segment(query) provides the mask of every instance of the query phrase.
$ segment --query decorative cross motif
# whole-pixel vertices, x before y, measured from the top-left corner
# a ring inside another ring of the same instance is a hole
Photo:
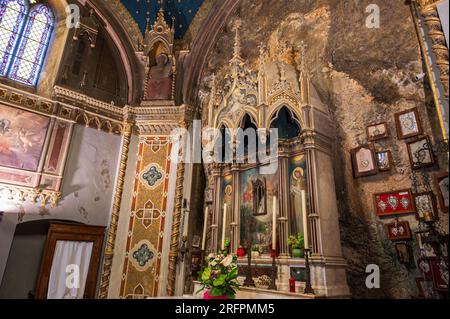
[[[161,172],[159,172],[156,166],[151,166],[149,170],[142,175],[143,179],[147,182],[150,187],[155,187],[159,180],[162,179],[163,176]]]
[[[154,258],[154,254],[150,249],[147,244],[142,244],[138,250],[134,252],[132,256],[136,260],[140,267],[145,267],[145,266],[150,260]]]
[[[145,205],[144,208],[139,209],[136,213],[136,217],[141,220],[143,225],[146,229],[151,226],[154,220],[156,220],[161,217],[161,213],[159,209],[154,208],[154,204],[149,200]]]

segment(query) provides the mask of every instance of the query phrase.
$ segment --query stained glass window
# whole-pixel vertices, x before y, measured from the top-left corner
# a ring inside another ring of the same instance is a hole
[[[14,60],[9,77],[19,82],[29,85],[35,85],[38,79],[39,75],[48,45],[53,27],[54,18],[51,9],[46,5],[41,4],[32,7],[29,14]]]
[[[13,56],[14,51],[20,38],[20,34],[23,26],[28,8],[27,4],[25,0],[0,0],[0,76],[6,76]]]

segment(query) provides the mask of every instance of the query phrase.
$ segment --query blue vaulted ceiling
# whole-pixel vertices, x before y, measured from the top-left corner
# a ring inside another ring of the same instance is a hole
[[[166,0],[163,2],[163,6],[166,16],[167,21],[171,26],[172,17],[175,17],[175,38],[182,38],[188,29],[190,24],[204,1],[205,0]],[[146,18],[149,14],[152,23],[154,22],[160,7],[160,1],[156,0],[120,0],[128,10],[137,23],[143,34],[146,26]]]

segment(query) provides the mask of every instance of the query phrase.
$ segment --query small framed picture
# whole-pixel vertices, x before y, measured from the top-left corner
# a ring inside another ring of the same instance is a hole
[[[448,292],[449,286],[448,287],[449,275],[448,265],[449,266],[448,258],[436,258],[431,260],[430,260],[432,276],[433,280],[434,288],[439,291]]]
[[[427,236],[429,235],[429,231],[423,231],[421,232],[417,232],[416,234],[416,238],[417,244],[419,248],[419,257],[427,259],[434,258],[437,256],[435,251],[433,247],[428,243],[426,241]]]
[[[201,237],[197,235],[194,235],[192,241],[192,247],[194,248],[198,248],[200,247]]]
[[[397,133],[399,139],[404,139],[420,135],[423,131],[419,115],[417,108],[414,108],[395,114],[395,118]]]
[[[436,201],[434,193],[430,192],[424,192],[420,193],[413,195],[416,208],[416,216],[419,221],[430,222],[437,221],[439,218]]]
[[[405,265],[410,266],[412,263],[413,257],[410,246],[406,243],[397,243],[395,246],[397,254],[397,256],[399,260],[399,262]]]
[[[388,216],[396,215],[411,214],[416,212],[416,210],[412,196],[411,189],[406,189],[408,190],[404,190],[382,193],[374,194],[374,205],[376,212],[377,216],[381,217]]]
[[[435,161],[431,145],[430,140],[427,136],[416,139],[413,141],[407,143],[408,151],[409,156],[412,169],[415,170],[428,167],[432,167],[435,165]]]
[[[387,150],[388,151],[380,151],[376,152],[376,158],[379,172],[380,171],[388,171],[392,169],[392,163],[393,163],[391,151]]]
[[[416,282],[419,292],[420,297],[424,298],[425,299],[439,299],[439,295],[435,290],[433,285],[433,281],[429,280],[427,280],[424,278],[416,278]]]
[[[417,262],[417,266],[424,278],[428,279],[432,279],[431,260],[433,259],[424,258],[420,257],[422,258],[418,258]]]
[[[434,176],[434,181],[435,187],[438,193],[437,196],[439,204],[440,209],[445,213],[449,213],[449,173],[447,172],[442,172],[440,173],[436,173]]]
[[[373,124],[368,126],[367,127],[366,129],[368,141],[374,141],[382,139],[389,137],[389,132],[388,127],[386,122],[382,122],[382,123]]]
[[[411,239],[411,233],[409,223],[406,221],[397,221],[393,223],[386,224],[386,228],[387,238],[390,240],[407,240]]]
[[[375,158],[374,148],[370,145],[364,145],[359,147],[352,150],[351,153],[354,176],[356,178],[367,176],[375,175],[378,173],[378,169],[377,164]]]

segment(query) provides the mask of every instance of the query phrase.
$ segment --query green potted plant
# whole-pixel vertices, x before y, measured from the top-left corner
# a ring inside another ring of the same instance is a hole
[[[236,263],[237,257],[232,255],[220,254],[216,256],[212,255],[208,255],[208,266],[203,271],[199,273],[199,279],[202,287],[198,292],[206,290],[203,297],[205,299],[235,299],[236,293],[240,286],[237,279],[238,275],[238,268]]]
[[[303,258],[304,256],[304,237],[302,234],[298,233],[296,236],[292,235],[290,235],[288,239],[288,243],[291,247],[292,253],[292,257],[295,258]]]
[[[252,258],[259,258],[260,254],[260,249],[259,245],[254,245],[252,248],[251,255],[252,253]]]

